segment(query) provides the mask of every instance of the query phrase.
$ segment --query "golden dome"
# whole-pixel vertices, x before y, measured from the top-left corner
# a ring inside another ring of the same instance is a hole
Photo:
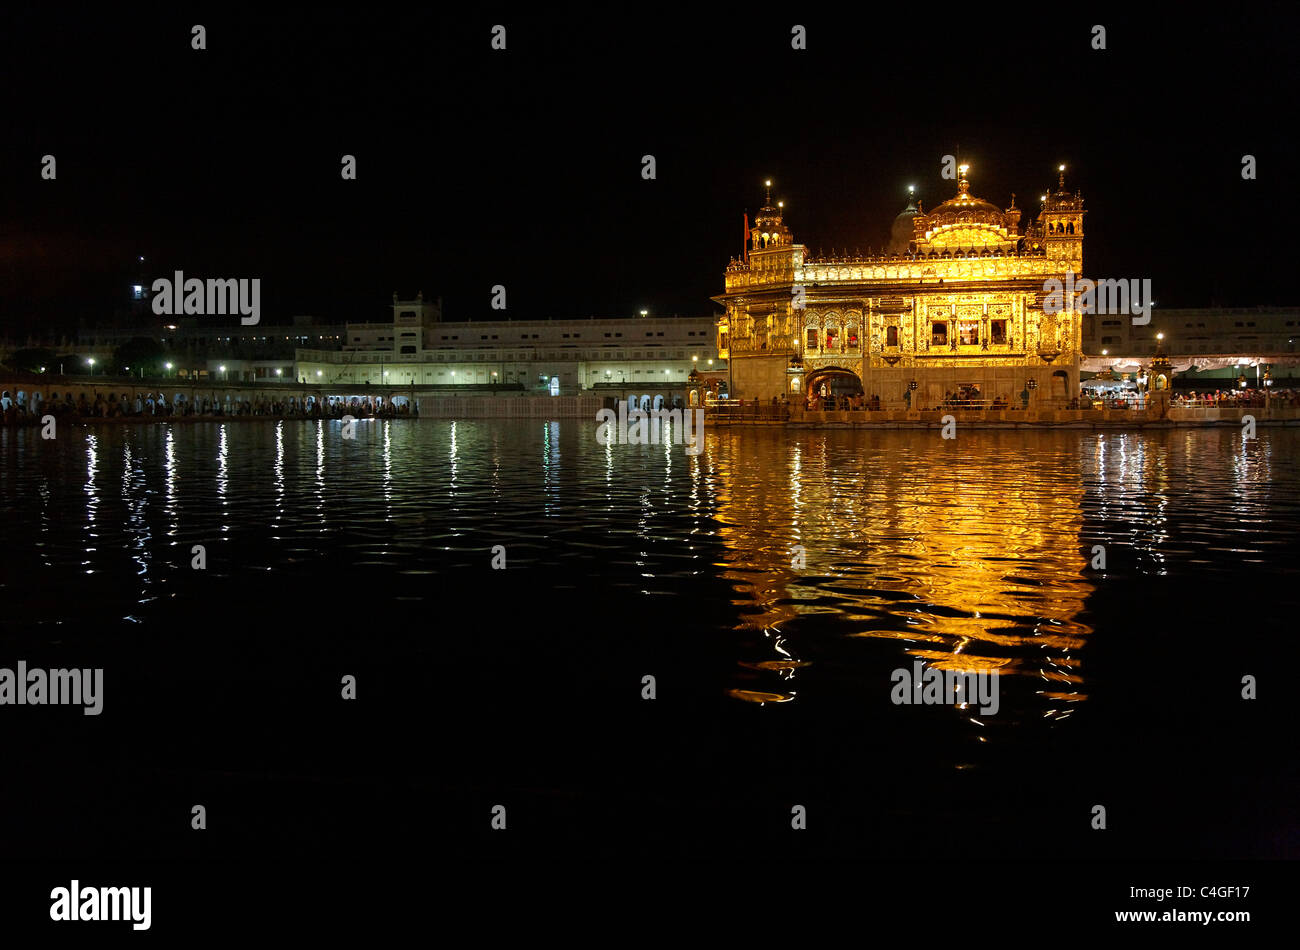
[[[1001,209],[986,201],[972,197],[969,193],[969,182],[963,174],[959,182],[959,192],[954,198],[947,200],[930,212],[930,217],[953,215],[965,212],[978,212],[1002,215]]]

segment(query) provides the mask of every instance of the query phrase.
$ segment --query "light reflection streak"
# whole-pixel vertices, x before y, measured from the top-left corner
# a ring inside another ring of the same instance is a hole
[[[223,514],[228,507],[227,491],[229,482],[228,471],[228,432],[226,423],[221,423],[218,428],[219,436],[218,454],[217,458],[218,464],[216,483],[217,494],[220,500]],[[230,532],[229,518],[222,517],[221,532],[226,533]]]
[[[93,554],[97,548],[91,543],[99,538],[95,527],[96,517],[100,503],[95,483],[98,466],[98,438],[94,433],[88,433],[86,439],[87,463],[87,480],[84,487],[86,497],[87,522],[86,527],[88,540],[85,549],[87,555]],[[94,569],[90,567],[92,560],[88,557],[81,563],[86,569],[85,573],[93,575]]]
[[[285,484],[284,445],[284,420],[279,420],[276,425],[275,436],[275,457],[273,465],[274,513],[272,525],[278,528],[284,515]]]
[[[152,582],[149,568],[151,563],[151,534],[145,512],[148,492],[143,467],[135,462],[129,442],[123,445],[123,480],[122,495],[127,511],[125,530],[132,537],[133,559],[139,568],[137,573],[146,589]]]
[[[316,506],[318,531],[323,534],[326,530],[325,478],[324,429],[325,423],[323,419],[316,422],[316,461],[315,476]]]

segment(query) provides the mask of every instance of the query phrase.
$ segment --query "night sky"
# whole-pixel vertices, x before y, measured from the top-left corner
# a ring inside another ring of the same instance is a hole
[[[391,292],[443,297],[448,319],[491,318],[490,286],[507,286],[510,318],[712,313],[728,258],[741,250],[743,213],[761,207],[763,177],[774,177],[796,240],[815,250],[880,247],[913,182],[929,209],[956,191],[938,172],[946,152],[971,162],[972,193],[1005,208],[1012,192],[1031,218],[1061,161],[1087,204],[1085,263],[1089,277],[1152,278],[1157,307],[1293,305],[1299,158],[1294,139],[1294,12],[1236,8],[1219,20],[1183,12],[1165,19],[1037,6],[1014,16],[939,7],[891,21],[875,6],[796,8],[774,17],[734,3],[727,18],[636,6],[594,14],[510,14],[472,6],[393,17],[321,13],[237,18],[211,8],[145,14],[2,14],[0,47],[8,78],[0,87],[0,333],[108,321],[124,304],[138,254],[147,256],[153,276],[262,277],[264,322],[306,313],[328,320],[386,319]],[[790,50],[791,24],[807,26],[809,50]],[[40,180],[40,159],[49,152],[57,158],[57,181]],[[358,181],[340,179],[340,156],[357,155]],[[490,50],[490,28],[506,24],[508,51]],[[1107,26],[1107,51],[1090,49],[1092,24]],[[1258,158],[1258,181],[1241,180],[1241,156]],[[207,51],[189,48],[193,23],[207,27]],[[658,180],[642,181],[640,157],[656,156]]]

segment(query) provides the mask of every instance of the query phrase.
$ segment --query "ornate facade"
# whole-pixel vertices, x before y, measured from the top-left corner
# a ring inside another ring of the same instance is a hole
[[[951,391],[1016,399],[1032,389],[1036,405],[1061,405],[1079,391],[1081,317],[1068,300],[1062,313],[1044,313],[1045,281],[1082,273],[1083,210],[1081,194],[1066,192],[1062,165],[1056,191],[1045,195],[1036,221],[1022,231],[1014,194],[1007,210],[970,195],[966,165],[962,165],[956,195],[928,213],[912,202],[895,220],[889,245],[882,255],[813,259],[784,223],[782,203],[767,202],[756,219],[745,259],[732,259],[725,273],[725,294],[712,298],[726,310],[717,325],[719,354],[730,361],[732,396],[765,400],[785,392],[796,400],[838,379],[854,386],[860,382],[866,397],[879,396],[883,406],[920,408],[936,405]]]

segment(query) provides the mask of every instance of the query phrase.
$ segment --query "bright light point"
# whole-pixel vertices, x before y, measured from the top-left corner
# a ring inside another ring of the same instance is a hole
[[[1159,340],[1163,340],[1164,336],[1163,332],[1159,332],[1161,333],[1157,333],[1157,339]]]
[[[173,368],[173,364],[169,362],[168,362],[164,364],[166,369],[170,370]]]
[[[220,367],[219,365],[219,371],[224,372],[226,371],[226,367],[225,365],[221,365]]]
[[[771,181],[769,180],[765,180],[765,184],[766,188],[771,186]]]
[[[1060,164],[1058,168],[1059,171],[1064,171],[1065,167],[1064,164]]]
[[[779,208],[783,208],[783,201],[778,201],[778,206]]]
[[[323,373],[320,369],[316,371],[316,376],[319,377],[323,375]]]

